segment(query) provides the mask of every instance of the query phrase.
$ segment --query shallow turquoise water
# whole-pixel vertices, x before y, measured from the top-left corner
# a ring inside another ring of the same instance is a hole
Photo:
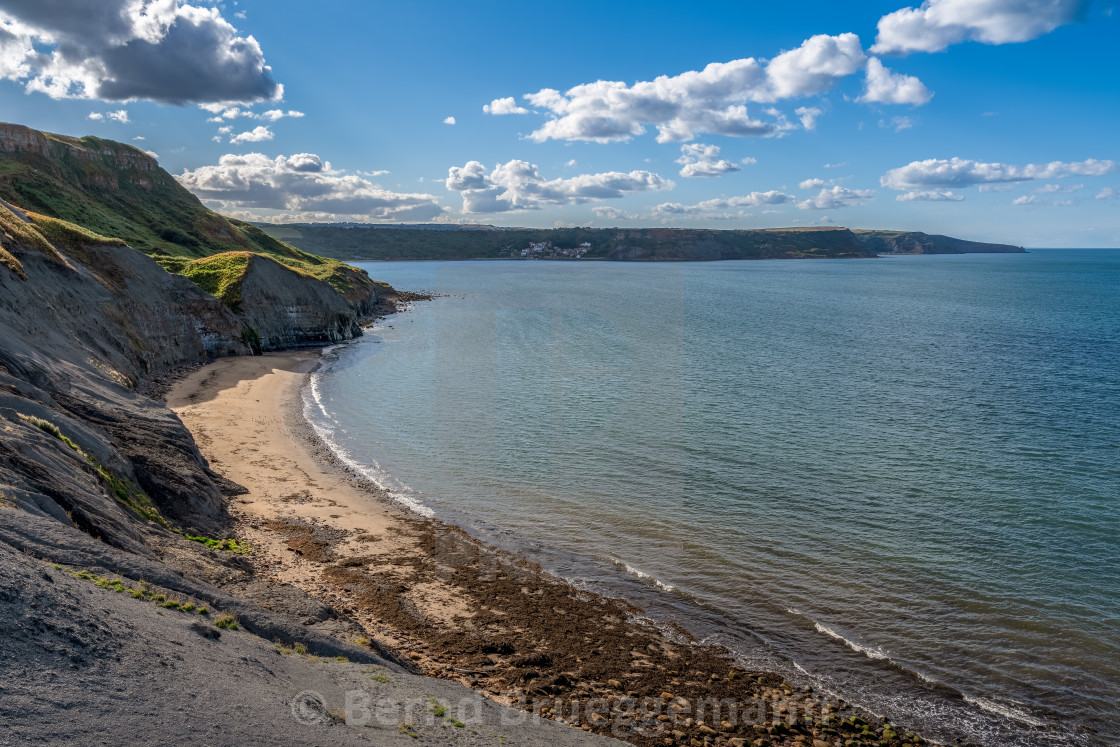
[[[659,620],[676,620],[740,653],[745,662],[775,667],[938,736],[998,744],[1110,744],[1120,736],[1120,251],[1036,251],[1029,254],[667,264],[496,262],[366,264],[372,276],[403,288],[451,294],[386,320],[316,375],[308,412],[337,450],[408,504],[468,527],[486,539],[525,550],[576,583],[639,600]]]

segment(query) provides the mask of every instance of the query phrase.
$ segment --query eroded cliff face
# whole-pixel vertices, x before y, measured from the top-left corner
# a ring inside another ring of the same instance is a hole
[[[143,245],[147,253],[185,252],[185,256],[214,256],[215,251],[265,252],[253,260],[242,284],[241,299],[233,315],[216,309],[214,300],[189,291],[190,281],[163,277],[168,273],[130,249],[105,245],[77,246],[73,252],[90,254],[76,267],[91,274],[132,308],[125,322],[148,371],[166,365],[161,356],[190,361],[201,349],[208,356],[231,354],[229,339],[260,352],[294,346],[341,342],[361,335],[360,318],[372,313],[377,303],[375,284],[360,270],[333,261],[329,283],[266,259],[267,251],[287,262],[303,263],[315,271],[324,261],[281,244],[252,226],[232,222],[206,209],[149,155],[129,145],[91,137],[77,138],[41,132],[20,125],[0,123],[0,154],[10,154],[12,168],[0,177],[9,199],[0,205],[25,222],[27,209],[92,229],[103,226],[118,227],[142,215],[150,230],[169,242]],[[164,329],[169,309],[190,306],[190,322],[180,329]],[[91,300],[64,295],[53,300],[55,307],[74,311]]]
[[[274,350],[296,346],[329,344],[349,340],[362,334],[356,309],[328,285],[294,271],[260,255],[255,255],[250,261],[241,286],[240,314],[250,329],[258,336],[262,350]]]
[[[201,532],[220,526],[223,516],[222,494],[190,435],[172,412],[137,393],[137,383],[144,377],[178,364],[203,362],[220,356],[249,353],[242,322],[215,297],[206,295],[187,279],[166,272],[151,259],[125,246],[90,243],[68,251],[44,245],[30,247],[11,223],[1,234],[7,251],[20,262],[22,273],[0,264],[0,495],[5,503],[59,522],[117,547],[144,554],[148,507],[179,526]],[[2,205],[3,218],[20,220]],[[44,423],[56,428],[70,443],[48,430]]]
[[[41,156],[49,162],[38,164],[49,168],[50,159],[58,162],[75,161],[84,166],[76,171],[88,179],[83,185],[106,189],[117,189],[120,176],[149,191],[152,186],[150,176],[146,173],[160,170],[156,159],[134,147],[118,143],[93,138],[81,139],[43,133],[20,125],[0,123],[0,152],[15,153],[27,153]]]

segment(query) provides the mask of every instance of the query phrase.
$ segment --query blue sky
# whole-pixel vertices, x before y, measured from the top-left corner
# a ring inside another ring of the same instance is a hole
[[[942,0],[845,3],[570,3],[532,6],[505,2],[423,3],[158,0],[0,0],[0,119],[54,132],[120,139],[157,154],[161,164],[215,209],[239,217],[272,220],[462,222],[531,226],[575,225],[743,228],[823,224],[916,230],[1034,246],[1120,246],[1120,88],[1117,81],[1120,10],[1107,0]]]

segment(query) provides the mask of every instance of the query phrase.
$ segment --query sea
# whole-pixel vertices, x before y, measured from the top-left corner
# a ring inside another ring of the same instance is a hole
[[[896,256],[871,259],[642,263],[517,261],[360,263],[373,277],[401,289],[433,291],[440,297],[381,320],[361,340],[333,349],[304,391],[305,414],[335,454],[412,511],[459,525],[486,542],[522,553],[578,587],[634,601],[658,625],[680,624],[701,642],[726,646],[744,666],[776,670],[794,682],[830,692],[938,741],[1002,745],[1120,745],[1120,250],[1032,250],[1024,254]]]

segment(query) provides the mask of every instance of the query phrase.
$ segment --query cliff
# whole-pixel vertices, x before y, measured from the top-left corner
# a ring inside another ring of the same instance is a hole
[[[216,286],[239,288],[239,303],[229,307],[240,317],[250,338],[260,338],[260,349],[345,340],[360,334],[359,320],[377,307],[377,285],[362,271],[338,261],[307,253],[273,238],[252,225],[223,217],[205,207],[147,154],[129,145],[91,137],[77,138],[41,132],[18,125],[0,124],[0,200],[33,223],[41,233],[77,252],[88,241],[126,245],[150,255],[167,270],[185,275],[214,296]]]
[[[954,254],[977,253],[1022,253],[1026,250],[1022,247],[1004,244],[977,242],[941,235],[932,235],[920,232],[861,230],[856,229],[854,233],[858,241],[866,248],[878,254]]]
[[[244,489],[212,473],[188,430],[171,410],[140,393],[139,384],[179,365],[250,352],[247,322],[258,325],[263,344],[303,342],[311,329],[328,338],[353,335],[353,307],[326,283],[248,251],[238,271],[222,277],[240,284],[238,311],[185,276],[174,274],[124,242],[0,202],[0,616],[4,621],[0,651],[0,716],[7,738],[17,743],[76,744],[128,740],[159,745],[209,741],[298,745],[317,740],[337,744],[412,744],[416,734],[397,728],[434,701],[467,704],[478,716],[477,727],[527,745],[594,744],[590,735],[549,723],[518,726],[518,717],[458,684],[419,676],[416,665],[366,637],[359,623],[292,586],[260,575],[231,540],[225,505]],[[315,691],[340,704],[346,691],[377,691],[380,682],[401,708],[366,729],[344,726],[320,700],[293,701],[301,691]],[[463,744],[453,728],[436,742]]]
[[[687,260],[691,261],[745,259],[852,258],[872,256],[847,228],[821,228],[817,229],[775,229],[731,231],[684,229],[648,229],[614,230],[600,250],[604,259],[612,260]],[[594,251],[588,257],[599,256]]]
[[[313,641],[324,655],[345,655],[355,660],[389,666],[395,655],[390,651],[357,649],[328,636],[346,629],[347,623],[295,589],[281,595],[271,614],[247,597],[222,590],[231,583],[244,581],[247,566],[233,553],[216,552],[190,538],[223,538],[227,523],[224,501],[242,490],[211,472],[190,434],[173,412],[138,392],[138,383],[176,365],[204,362],[218,355],[250,354],[243,321],[221,301],[183,277],[166,272],[155,261],[117,241],[88,239],[73,249],[47,240],[33,225],[0,204],[0,243],[7,261],[0,263],[0,576],[42,579],[46,560],[100,573],[112,573],[190,598],[213,609],[235,612],[246,629],[281,641]],[[22,599],[20,591],[10,589],[0,595],[9,620],[35,615],[33,607],[54,608],[50,593]],[[308,628],[283,615],[286,605],[322,623]],[[36,622],[26,630],[40,636],[50,628]],[[288,271],[271,262],[265,272]],[[63,585],[51,583],[46,588],[52,592]]]
[[[583,258],[622,261],[691,261],[745,259],[854,258],[890,253],[1019,252],[1021,248],[998,244],[988,244],[914,232],[872,231],[837,227],[724,230],[666,228],[620,229],[616,228],[506,229],[480,225],[452,231],[442,227],[394,227],[370,225],[289,224],[285,225],[257,224],[260,229],[305,250],[344,260],[439,259],[446,260],[518,258],[530,244],[546,244],[560,251],[588,245]],[[552,253],[557,259],[572,255],[557,251]]]

